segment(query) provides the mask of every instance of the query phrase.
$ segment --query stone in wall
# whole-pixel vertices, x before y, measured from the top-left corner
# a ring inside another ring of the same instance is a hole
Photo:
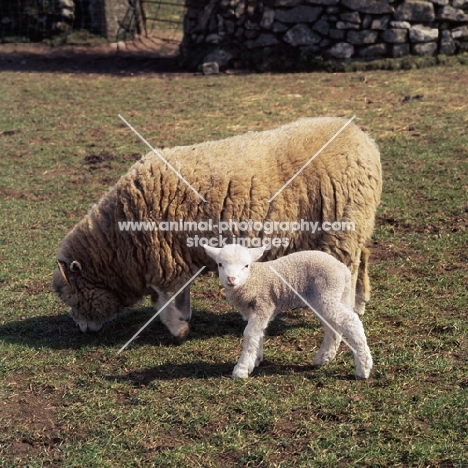
[[[393,29],[388,29],[383,32],[383,40],[388,43],[403,43],[407,42],[408,33],[408,29],[395,29],[391,28]]]
[[[361,17],[359,13],[357,12],[351,12],[353,13],[348,13],[340,14],[339,16],[340,20],[344,22],[351,23],[361,24]]]
[[[333,6],[338,4],[340,0],[307,0],[307,3],[316,4],[316,5]]]
[[[456,22],[467,22],[468,20],[468,14],[465,14],[463,10],[459,9],[456,9],[450,6],[445,6],[443,8],[438,16],[438,19],[441,20]]]
[[[216,62],[219,67],[226,67],[229,63],[233,57],[233,54],[221,48],[218,48],[206,55],[203,60],[204,63]]]
[[[396,21],[432,22],[435,18],[434,8],[433,4],[423,0],[407,0],[401,5],[396,9],[394,16]]]
[[[261,20],[260,26],[265,29],[271,29],[272,26],[274,22],[275,16],[275,10],[274,10],[270,8],[265,8],[263,13],[262,22]]]
[[[330,23],[326,20],[322,18],[313,24],[312,29],[313,30],[317,32],[323,36],[328,36],[330,32]]]
[[[337,43],[326,51],[326,56],[339,59],[348,59],[352,57],[354,53],[354,46],[348,43]]]
[[[338,21],[336,24],[336,28],[339,29],[345,30],[352,29],[358,30],[360,29],[360,25],[356,23],[352,23],[348,22]]]
[[[413,44],[412,46],[412,50],[414,54],[422,56],[434,55],[436,52],[438,47],[437,42],[429,42],[427,43],[423,43]]]
[[[292,64],[317,56],[335,59],[394,57],[403,57],[411,53],[417,55],[454,54],[468,49],[468,0],[198,0],[188,9],[186,25],[190,32],[186,32],[182,49],[188,50],[203,46],[206,52],[218,48],[229,52],[232,56],[227,62],[221,58],[212,60],[224,68],[241,62],[244,54],[252,58],[254,64],[266,57],[274,63],[276,57],[283,57],[275,62],[281,64],[285,62]]]
[[[392,13],[393,9],[386,0],[342,0],[342,4],[350,9],[358,12],[376,14],[383,14]]]
[[[376,18],[372,20],[370,27],[370,29],[377,30],[383,30],[387,29],[389,21],[390,21],[390,16],[384,16],[382,17]]]
[[[378,31],[370,30],[364,30],[360,31],[349,31],[347,34],[347,41],[352,44],[358,45],[367,44],[371,44],[376,42],[378,35]]]
[[[306,6],[302,5],[288,10],[278,9],[275,15],[276,20],[285,23],[310,23],[316,21],[319,17],[322,11],[322,7],[318,7]]]
[[[409,22],[405,21],[390,21],[389,24],[390,28],[401,29],[410,29],[411,25]]]
[[[420,24],[416,24],[409,29],[409,38],[412,43],[425,42],[430,42],[438,39],[439,35],[439,30],[435,28],[430,28]]]
[[[277,22],[274,22],[272,27],[272,31],[275,33],[281,33],[286,32],[289,28],[285,24]]]
[[[330,29],[329,32],[329,37],[332,39],[340,41],[344,39],[345,37],[346,31],[344,30],[334,29]]]
[[[298,24],[287,31],[283,38],[285,42],[290,44],[295,47],[299,46],[308,45],[318,44],[321,40],[321,36],[312,31],[309,27],[304,24]]]
[[[410,47],[408,43],[403,43],[399,44],[392,44],[391,47],[391,56],[394,58],[399,58],[404,57],[410,54]]]
[[[388,52],[388,48],[387,44],[381,43],[377,44],[375,44],[364,47],[359,50],[358,53],[359,56],[365,58],[381,58],[387,56]]]
[[[452,33],[450,31],[444,30],[445,31],[441,31],[441,35],[440,50],[439,49],[440,54],[448,55],[452,55],[454,54],[456,50],[456,46],[454,41],[452,37]]]
[[[298,5],[303,2],[300,0],[276,0],[276,1],[274,4],[275,7],[293,7]]]
[[[274,34],[268,33],[261,33],[255,41],[247,41],[246,43],[247,47],[251,49],[253,48],[268,47],[273,46],[279,44],[279,41]]]
[[[468,38],[468,26],[464,26],[462,27],[456,28],[451,31],[451,34],[454,39],[467,38]]]

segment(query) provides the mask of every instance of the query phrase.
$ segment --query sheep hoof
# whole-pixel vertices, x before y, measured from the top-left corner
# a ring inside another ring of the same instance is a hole
[[[363,316],[365,312],[366,302],[359,302],[361,303],[357,303],[354,308],[355,313],[360,316]]]

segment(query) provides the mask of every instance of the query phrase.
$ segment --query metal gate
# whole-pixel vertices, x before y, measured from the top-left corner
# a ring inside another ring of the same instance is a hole
[[[141,4],[142,22],[145,36],[157,34],[158,35],[162,33],[169,38],[172,36],[180,40],[183,34],[183,26],[184,16],[186,12],[185,0],[139,0]]]

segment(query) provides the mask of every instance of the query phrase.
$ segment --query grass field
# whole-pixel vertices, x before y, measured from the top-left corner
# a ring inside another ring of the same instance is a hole
[[[92,75],[86,74],[0,72],[0,467],[129,467],[468,467],[468,366],[467,353],[468,135],[467,66],[454,65],[407,71],[339,74],[281,74],[198,76],[179,74]],[[265,344],[265,363],[245,382],[229,378],[241,348],[243,321],[223,298],[216,276],[196,281],[191,339],[177,347],[160,321],[156,321],[118,357],[115,352],[153,315],[148,302],[124,313],[97,335],[81,334],[49,288],[57,248],[62,238],[147,149],[117,117],[120,113],[155,146],[186,144],[225,137],[249,130],[266,129],[305,116],[357,116],[356,122],[374,136],[381,149],[385,188],[372,244],[371,279],[374,293],[363,320],[376,367],[368,381],[355,381],[352,354],[343,344],[335,363],[317,370],[311,365],[323,334],[318,322],[305,310],[287,312],[270,326]]]

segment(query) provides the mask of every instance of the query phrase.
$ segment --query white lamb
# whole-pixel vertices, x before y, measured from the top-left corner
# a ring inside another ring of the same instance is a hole
[[[264,254],[264,247],[249,249],[239,245],[231,244],[221,248],[205,246],[206,253],[218,263],[220,281],[225,288],[227,300],[237,308],[247,323],[244,333],[243,351],[233,371],[233,378],[246,378],[263,359],[263,337],[269,322],[282,310],[293,308],[302,307],[307,303],[317,315],[324,326],[325,336],[314,362],[317,366],[327,364],[334,359],[343,335],[353,352],[356,366],[356,377],[364,379],[369,377],[372,366],[372,359],[362,324],[358,315],[352,310],[352,283],[350,270],[331,255],[320,251],[305,251],[294,253],[276,260],[262,263],[255,262]]]

